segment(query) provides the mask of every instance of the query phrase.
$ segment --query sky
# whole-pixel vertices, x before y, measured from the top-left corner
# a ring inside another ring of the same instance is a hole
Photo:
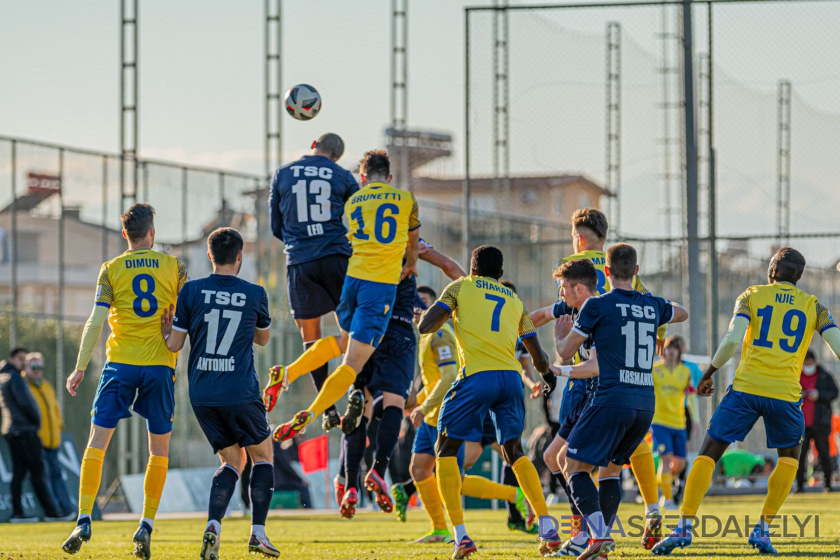
[[[840,19],[840,3],[799,2],[716,6],[714,19],[715,69],[714,134],[717,151],[721,233],[734,235],[775,231],[777,82],[784,78],[793,82],[792,179],[792,229],[806,231],[834,231],[840,164],[835,151],[840,142],[840,42],[835,26]],[[622,230],[639,235],[665,234],[663,168],[662,55],[661,8],[511,12],[510,80],[511,172],[516,173],[582,173],[601,183],[605,180],[605,26],[611,20],[622,24]],[[140,156],[261,173],[263,169],[263,2],[259,0],[140,0]],[[119,148],[119,1],[64,2],[5,0],[0,13],[0,133],[113,152]],[[283,117],[284,161],[306,153],[312,140],[327,130],[342,134],[348,146],[342,164],[351,168],[366,149],[384,146],[384,130],[390,119],[390,0],[284,0],[283,90],[298,82],[312,84],[323,94],[322,112],[310,123]],[[464,170],[464,6],[478,4],[475,0],[414,0],[410,3],[408,126],[450,132],[455,137],[453,159],[435,165],[433,172],[460,176]],[[471,153],[475,173],[489,173],[492,168],[492,14],[485,12],[471,16]],[[705,8],[695,9],[696,51],[705,51]],[[840,243],[827,242],[825,253],[840,257]],[[671,135],[676,134],[676,112],[671,113]],[[680,195],[672,186],[671,198],[675,204]],[[677,229],[682,221],[675,215],[671,226]],[[679,81],[676,76],[671,85],[673,97]]]

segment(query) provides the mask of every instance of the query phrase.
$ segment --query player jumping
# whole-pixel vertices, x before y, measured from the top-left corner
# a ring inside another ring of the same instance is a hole
[[[274,486],[273,448],[265,409],[261,400],[259,383],[254,366],[253,343],[265,347],[270,337],[270,318],[267,293],[264,288],[237,278],[242,262],[243,238],[234,228],[219,228],[208,236],[208,255],[213,267],[213,274],[206,278],[188,282],[180,294],[176,311],[171,307],[163,312],[161,330],[169,350],[175,352],[181,350],[188,334],[190,339],[188,374],[190,401],[199,424],[222,464],[213,477],[210,493],[207,524],[200,555],[201,560],[219,560],[221,524],[246,461],[245,449],[251,457],[253,464],[250,480],[251,534],[248,545],[249,551],[276,558],[280,553],[265,536],[265,524]]]
[[[748,543],[762,553],[777,553],[770,540],[769,527],[788,495],[795,479],[804,428],[800,372],[814,332],[818,331],[836,357],[840,358],[840,333],[828,309],[821,305],[816,297],[796,288],[806,265],[803,255],[793,248],[783,247],[772,257],[768,270],[768,284],[752,286],[738,297],[729,329],[697,386],[699,396],[708,397],[714,392],[713,374],[727,362],[742,343],[741,359],[733,381],[714,413],[701,449],[688,474],[680,521],[676,529],[651,550],[655,554],[670,554],[675,548],[689,546],[692,541],[691,528],[703,497],[709,488],[716,464],[730,443],[744,440],[760,416],[764,420],[768,448],[777,448],[779,460],[768,480],[767,494],[759,522],[749,535]]]
[[[304,350],[318,343],[330,357],[318,366],[313,366],[310,373],[317,390],[321,389],[328,375],[327,360],[341,355],[334,337],[321,338],[321,317],[337,309],[351,251],[343,221],[345,203],[359,188],[352,174],[335,163],[344,153],[344,141],[336,134],[326,133],[312,144],[313,153],[278,169],[272,181],[269,203],[270,220],[273,235],[285,243],[288,294],[291,313],[304,341]],[[326,431],[338,426],[340,421],[335,405],[330,405],[324,413],[323,426]]]
[[[318,341],[290,366],[277,368],[264,392],[267,406],[270,410],[280,389],[304,373],[325,364],[346,346],[343,363],[329,376],[310,407],[296,414],[292,420],[275,428],[274,437],[278,440],[286,440],[303,430],[315,416],[322,413],[345,394],[381,341],[389,323],[399,282],[406,277],[416,275],[420,223],[417,202],[411,193],[399,190],[386,183],[391,180],[389,157],[382,151],[368,151],[362,160],[360,170],[363,187],[345,203],[345,214],[349,217],[353,250],[337,311],[341,333],[340,342],[333,337]]]
[[[106,359],[93,403],[90,437],[82,459],[79,492],[79,514],[77,525],[62,547],[66,553],[75,554],[91,537],[91,513],[100,485],[104,456],[118,422],[131,416],[131,408],[146,419],[150,454],[145,474],[143,511],[139,527],[133,537],[135,556],[147,560],[151,557],[150,543],[155,517],[167,475],[169,442],[173,423],[176,355],[169,351],[159,333],[161,312],[176,303],[178,293],[187,279],[186,268],[175,258],[153,250],[155,233],[154,210],[150,205],[137,203],[130,207],[121,217],[123,237],[127,239],[129,249],[118,257],[103,264],[99,275],[93,311],[85,326],[75,369],[66,382],[67,391],[75,397],[106,319],[112,332],[107,341]]]
[[[588,298],[581,308],[574,323],[574,327],[558,346],[561,359],[570,359],[590,335],[597,350],[599,376],[598,387],[568,437],[566,467],[571,494],[587,525],[591,536],[586,549],[578,556],[579,560],[602,557],[612,551],[616,543],[609,533],[609,528],[617,512],[621,498],[620,472],[647,434],[654,412],[654,393],[651,372],[656,349],[655,333],[659,327],[670,322],[684,321],[688,315],[684,308],[658,297],[641,294],[632,286],[638,271],[636,250],[629,245],[620,243],[610,248],[606,255],[605,272],[612,284],[610,292],[601,296]],[[599,488],[595,487],[590,474],[594,466],[599,466]]]
[[[481,438],[484,418],[491,412],[506,461],[510,463],[523,491],[534,510],[541,518],[548,515],[538,472],[522,451],[521,440],[525,420],[523,388],[519,363],[515,357],[516,338],[521,337],[533,360],[535,367],[549,384],[557,380],[549,372],[548,358],[540,346],[530,317],[513,291],[497,282],[502,275],[503,256],[498,248],[486,245],[477,248],[472,252],[471,275],[451,283],[440,298],[422,318],[419,329],[422,334],[434,333],[440,329],[449,317],[453,315],[462,369],[458,379],[446,393],[438,419],[438,440],[436,446],[436,464],[438,489],[455,531],[454,559],[466,558],[477,550],[466,531],[461,504],[462,482],[457,456],[465,440],[476,441]],[[540,535],[540,553],[547,554],[556,552],[561,544],[557,533],[553,528]]]

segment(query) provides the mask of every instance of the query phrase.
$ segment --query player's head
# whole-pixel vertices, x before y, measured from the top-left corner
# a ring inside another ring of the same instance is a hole
[[[417,289],[420,298],[426,306],[428,308],[432,306],[437,298],[435,290],[428,286],[419,286]]]
[[[27,350],[22,347],[15,347],[11,349],[9,356],[8,362],[19,371],[23,371],[25,366]]]
[[[577,209],[573,214],[571,219],[573,243],[573,247],[576,252],[587,250],[602,250],[607,235],[608,227],[608,222],[604,213],[596,209],[589,208]]]
[[[244,245],[244,241],[241,235],[236,229],[228,227],[221,227],[212,232],[208,238],[208,256],[213,264],[214,272],[220,267],[229,266],[234,266],[235,273],[238,274],[242,263],[242,253]]]
[[[586,258],[566,262],[559,266],[553,275],[559,284],[561,298],[570,306],[578,309],[588,298],[597,294],[597,271],[593,263]]]
[[[488,277],[498,280],[503,275],[503,255],[500,249],[491,245],[482,245],[472,251],[471,264],[471,274],[474,275]]]
[[[389,183],[392,178],[390,171],[390,160],[388,154],[382,150],[371,150],[365,153],[360,163],[360,173],[363,184],[368,184],[374,182],[384,182]]]
[[[135,203],[121,216],[122,230],[122,235],[133,245],[148,245],[150,248],[154,242],[154,221],[155,211],[153,207],[146,203]]]
[[[26,369],[27,377],[37,382],[41,380],[43,376],[44,361],[43,356],[40,352],[32,352],[26,354],[25,358],[26,362]]]
[[[666,337],[663,347],[665,360],[671,364],[676,364],[681,360],[685,347],[685,342],[683,338],[677,335]]]
[[[806,353],[803,363],[802,370],[804,374],[811,376],[817,373],[817,361],[815,352],[810,349]]]
[[[605,270],[607,275],[614,282],[622,282],[631,281],[638,272],[639,268],[637,262],[637,252],[631,245],[624,243],[621,243],[611,246],[606,253],[606,265]]]
[[[515,284],[511,281],[506,279],[500,281],[500,284],[508,288],[515,293],[517,293],[517,290]]]
[[[770,282],[787,282],[796,285],[803,273],[806,263],[804,256],[798,251],[790,247],[781,247],[772,258],[770,262],[767,274]]]
[[[345,148],[344,143],[341,137],[334,133],[326,133],[313,142],[312,147],[314,155],[322,155],[328,158],[334,162],[338,161],[343,155]]]

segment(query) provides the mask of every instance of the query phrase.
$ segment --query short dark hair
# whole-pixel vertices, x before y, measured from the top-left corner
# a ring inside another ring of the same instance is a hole
[[[664,342],[663,346],[664,350],[673,346],[679,350],[680,356],[681,358],[686,349],[685,340],[681,336],[677,335],[673,335],[667,337]]]
[[[600,241],[605,241],[608,229],[608,222],[604,213],[596,209],[590,208],[577,209],[573,214],[571,222],[574,229],[578,231],[582,229],[587,230],[595,234]]]
[[[804,256],[798,251],[790,247],[781,247],[772,258],[768,270],[767,277],[775,281],[788,282],[795,285],[800,279],[805,268],[806,262]]]
[[[29,353],[27,349],[23,347],[15,347],[13,348],[12,348],[9,354],[9,358],[12,359],[14,358],[21,353],[25,354]]]
[[[622,281],[626,281],[630,280],[634,277],[637,264],[637,252],[631,245],[624,243],[619,243],[609,248],[606,254],[606,265],[609,269],[610,276],[615,280]]]
[[[554,278],[558,280],[565,279],[570,282],[572,286],[579,284],[583,284],[591,294],[597,291],[598,278],[597,277],[597,271],[593,263],[587,259],[575,259],[577,260],[568,261],[560,265],[554,273]]]
[[[478,275],[492,278],[498,280],[503,275],[503,255],[500,249],[491,245],[482,245],[472,251],[471,264],[471,269],[475,271]]]
[[[243,250],[244,242],[242,236],[236,229],[228,227],[223,227],[217,229],[210,234],[207,242],[209,251],[213,260],[216,265],[224,265],[235,264],[237,255]]]
[[[388,154],[382,150],[371,150],[365,153],[360,163],[360,173],[364,174],[368,177],[375,176],[388,177],[390,174],[390,160]]]
[[[341,158],[345,149],[344,143],[341,137],[334,133],[325,133],[316,141],[314,147],[317,151],[335,161]]]
[[[514,292],[514,293],[518,293],[515,285],[512,281],[506,279],[500,281],[500,284],[508,288]]]
[[[435,291],[435,290],[428,286],[423,285],[416,288],[417,292],[426,294],[430,296],[433,300],[437,300],[437,295]]]
[[[137,241],[142,239],[147,236],[154,223],[155,211],[153,207],[146,203],[134,203],[121,217],[121,223],[128,239],[132,241]]]
[[[810,349],[808,350],[807,350],[805,355],[804,360],[812,360],[816,361],[816,355],[814,351]]]

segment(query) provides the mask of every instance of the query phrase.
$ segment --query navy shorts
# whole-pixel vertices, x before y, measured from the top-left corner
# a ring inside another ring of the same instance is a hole
[[[416,431],[412,449],[412,454],[424,454],[436,456],[435,444],[437,440],[438,434],[437,428],[428,424],[424,420]],[[464,470],[465,454],[465,446],[462,444],[457,453],[457,461],[462,474]]]
[[[727,444],[737,441],[743,441],[760,416],[764,419],[767,447],[778,449],[790,448],[800,444],[803,439],[805,426],[801,397],[797,403],[735,391],[731,385],[715,411],[709,424],[708,435],[719,443]]]
[[[438,430],[441,434],[452,439],[476,442],[480,442],[484,433],[484,420],[489,414],[496,428],[496,440],[503,443],[522,437],[525,419],[523,385],[519,371],[513,370],[489,370],[457,378],[444,397],[439,415]]]
[[[381,342],[362,370],[354,384],[358,388],[367,387],[371,395],[381,392],[393,393],[408,398],[415,371],[417,341],[412,327],[392,320]]]
[[[148,431],[155,434],[166,434],[172,431],[175,403],[174,394],[175,372],[171,367],[159,365],[145,366],[106,362],[99,381],[91,412],[93,424],[106,428],[115,428],[120,420],[131,417],[131,409],[146,419]]]
[[[321,317],[335,310],[340,300],[342,287],[344,283],[349,257],[342,255],[329,255],[318,259],[288,266],[287,271],[287,283],[290,308],[292,316],[296,319],[309,319]]]
[[[591,465],[605,467],[612,463],[620,465],[628,464],[631,456],[644,438],[650,427],[653,416],[653,411],[616,407],[605,407],[591,404],[585,408],[568,438],[567,457]]]
[[[567,440],[577,422],[587,405],[586,380],[576,380],[570,379],[566,385],[561,403],[559,418],[561,424],[556,435],[562,439]]]
[[[483,433],[482,438],[480,444],[484,447],[497,443],[496,434],[496,427],[491,418],[489,414],[484,418],[483,429]]]
[[[397,290],[397,285],[369,281],[347,276],[344,283],[339,304],[336,310],[340,327],[355,340],[376,347],[378,346],[388,328]]]
[[[258,400],[245,404],[217,406],[208,406],[192,405],[197,421],[213,449],[214,453],[237,444],[241,447],[256,445],[262,443],[271,433],[266,410],[262,401]]]
[[[687,434],[685,428],[676,429],[657,424],[652,424],[654,447],[660,455],[665,454],[672,454],[676,457],[681,458],[686,458],[686,454]]]

